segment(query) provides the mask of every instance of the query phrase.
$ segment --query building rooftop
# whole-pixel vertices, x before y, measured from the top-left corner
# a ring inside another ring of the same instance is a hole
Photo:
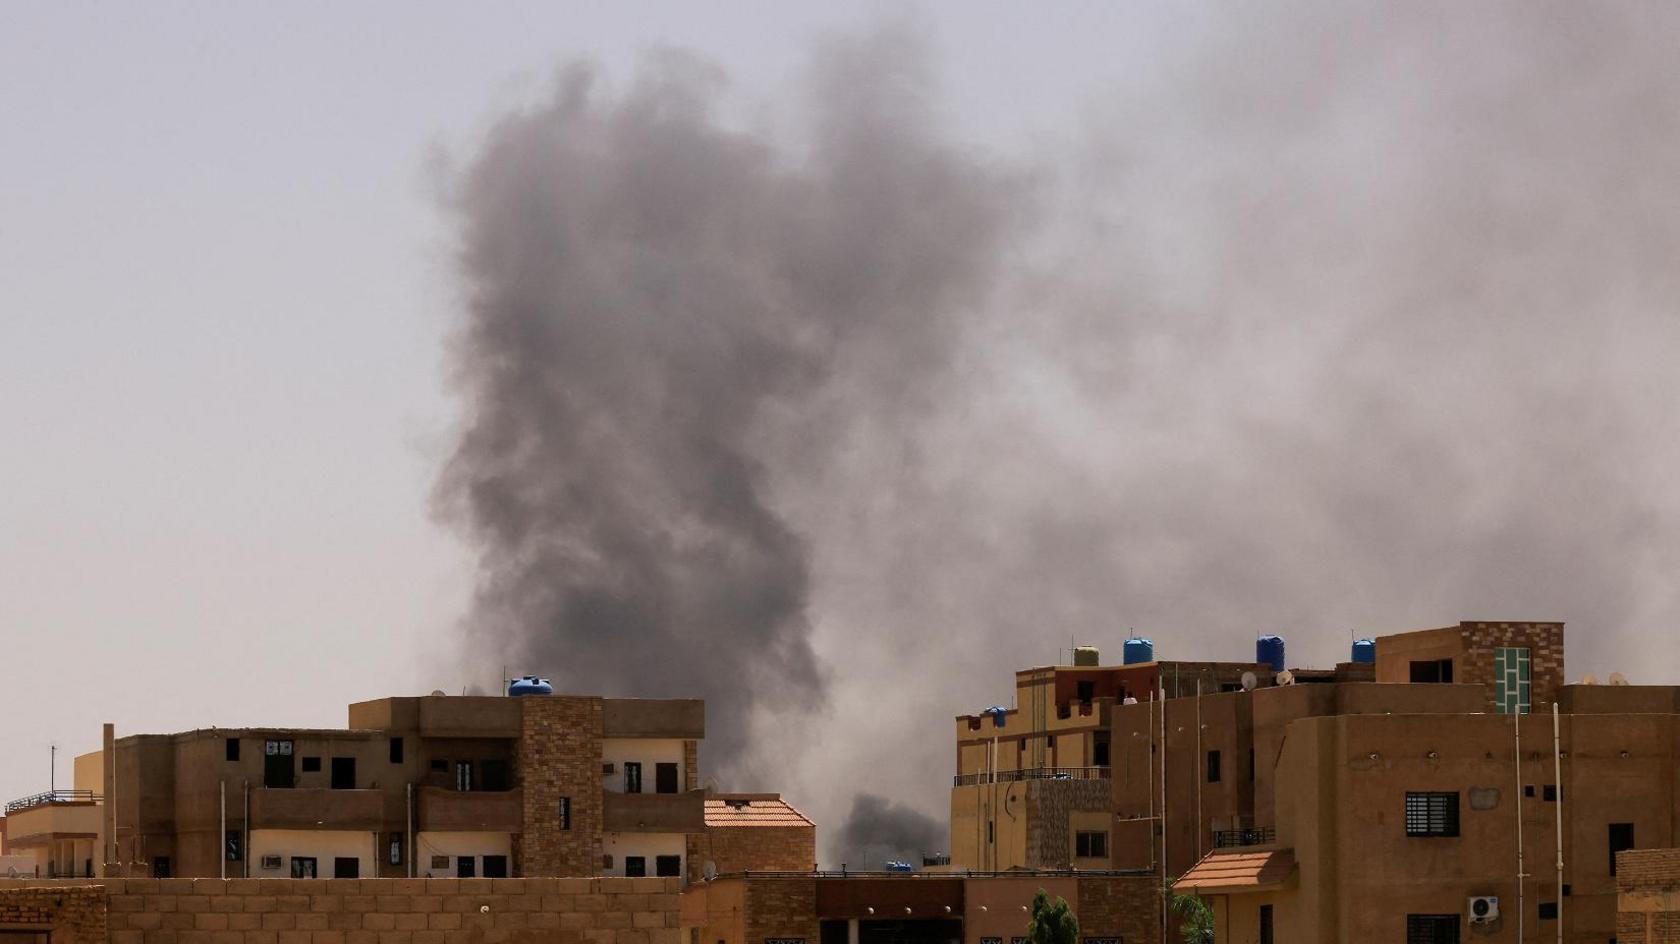
[[[776,794],[713,794],[705,799],[705,823],[707,827],[815,827],[814,823]]]

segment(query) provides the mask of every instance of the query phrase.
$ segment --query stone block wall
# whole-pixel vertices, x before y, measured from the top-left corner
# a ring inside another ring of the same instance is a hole
[[[750,879],[746,881],[744,916],[744,944],[760,944],[770,938],[803,940],[808,944],[819,944],[821,939],[816,907],[816,878],[795,878]]]
[[[521,699],[521,735],[516,751],[522,799],[522,833],[515,840],[514,857],[518,875],[581,877],[599,874],[602,866],[602,698],[587,696],[553,696]],[[570,802],[570,823],[567,829],[559,817],[562,797]]]
[[[1149,874],[1121,876],[1091,876],[1078,879],[1076,916],[1079,923],[1081,940],[1092,938],[1117,938],[1128,944],[1161,944],[1160,923],[1160,894],[1157,876]],[[1168,926],[1176,930],[1179,922],[1174,919]]]
[[[1548,705],[1559,697],[1564,681],[1564,625],[1560,623],[1514,623],[1464,622],[1459,625],[1466,655],[1453,680],[1458,683],[1480,684],[1486,687],[1488,710],[1495,711],[1494,683],[1495,649],[1502,647],[1530,648],[1531,700],[1537,712],[1542,704]]]
[[[714,862],[719,874],[749,871],[811,872],[816,868],[816,830],[814,826],[794,827],[747,826],[743,827],[714,827],[701,834],[689,834],[689,861],[695,878],[706,861]]]
[[[14,926],[38,923],[54,928],[54,944],[63,940],[83,944],[551,944],[680,944],[679,880],[672,878],[522,879],[117,879],[92,887],[22,887],[24,883],[0,883],[0,915],[34,916],[17,921],[1,918]],[[67,926],[82,928],[80,937],[58,936]]]
[[[1617,855],[1617,944],[1680,944],[1680,849],[1625,850]]]

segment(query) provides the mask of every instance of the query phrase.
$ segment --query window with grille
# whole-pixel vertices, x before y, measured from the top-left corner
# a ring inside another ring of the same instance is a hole
[[[1531,692],[1531,669],[1530,648],[1500,647],[1495,650],[1495,701],[1498,714],[1528,714],[1532,711]]]
[[[1459,835],[1459,794],[1455,792],[1408,792],[1405,796],[1405,835],[1419,837],[1455,837]]]
[[[1407,915],[1406,944],[1460,944],[1460,916],[1455,915]]]
[[[1077,832],[1076,837],[1076,857],[1085,858],[1103,858],[1107,856],[1107,840],[1109,835],[1105,832],[1092,831],[1088,832]]]

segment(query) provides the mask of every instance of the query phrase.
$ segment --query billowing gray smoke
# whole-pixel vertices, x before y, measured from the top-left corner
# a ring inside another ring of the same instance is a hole
[[[468,418],[442,493],[481,557],[475,636],[579,688],[710,697],[711,760],[802,801],[824,827],[829,864],[852,796],[863,789],[938,812],[952,771],[952,715],[1009,701],[1010,669],[1051,662],[1072,640],[1116,651],[1129,626],[1154,637],[1163,658],[1251,658],[1257,631],[1284,632],[1296,665],[1344,660],[1350,631],[1387,632],[1480,618],[1568,619],[1571,675],[1621,668],[1643,682],[1675,679],[1680,655],[1654,643],[1680,622],[1680,485],[1680,264],[1680,71],[1671,66],[1680,6],[1644,4],[1334,2],[1257,7],[1179,5],[1134,23],[1113,83],[1095,88],[1084,126],[1011,163],[1031,173],[991,173],[942,129],[915,50],[898,35],[824,47],[806,98],[810,134],[726,131],[719,77],[685,59],[656,61],[624,95],[602,94],[577,73],[550,104],[506,118],[458,186],[468,316],[455,362]]]
[[[855,798],[838,836],[831,842],[838,865],[857,870],[878,870],[890,861],[907,862],[919,868],[923,856],[948,851],[949,838],[945,824],[909,806],[869,793],[859,793]]]
[[[764,136],[729,129],[719,114],[720,74],[691,56],[661,54],[621,96],[601,90],[591,69],[573,68],[548,103],[502,120],[452,195],[462,226],[467,319],[454,361],[469,417],[440,489],[447,510],[479,549],[481,578],[469,624],[473,637],[517,666],[547,670],[567,689],[644,696],[702,695],[708,699],[707,764],[728,779],[753,776],[743,747],[756,708],[801,714],[824,705],[826,677],[811,647],[809,541],[790,527],[771,499],[774,473],[820,457],[847,428],[814,421],[799,444],[763,442],[768,423],[815,420],[825,408],[905,423],[945,365],[960,310],[980,297],[994,271],[1005,189],[937,138],[919,103],[919,60],[901,33],[827,47],[813,78],[809,136],[797,153]]]

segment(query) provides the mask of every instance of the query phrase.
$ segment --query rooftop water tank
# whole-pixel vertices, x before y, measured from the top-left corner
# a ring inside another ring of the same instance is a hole
[[[1088,646],[1081,646],[1074,649],[1074,665],[1082,667],[1094,667],[1100,665],[1099,651],[1096,647]]]
[[[1285,647],[1285,641],[1281,636],[1273,635],[1264,635],[1258,638],[1256,645],[1256,662],[1270,666],[1273,672],[1281,672],[1286,668]]]
[[[1356,640],[1352,645],[1352,662],[1360,664],[1371,664],[1375,662],[1376,656],[1376,647],[1373,640],[1367,638]]]
[[[1153,662],[1155,659],[1153,641],[1146,638],[1130,638],[1123,643],[1123,665],[1129,665]]]
[[[509,681],[507,696],[514,697],[537,695],[549,695],[553,694],[553,688],[549,680],[533,676],[526,676]]]

